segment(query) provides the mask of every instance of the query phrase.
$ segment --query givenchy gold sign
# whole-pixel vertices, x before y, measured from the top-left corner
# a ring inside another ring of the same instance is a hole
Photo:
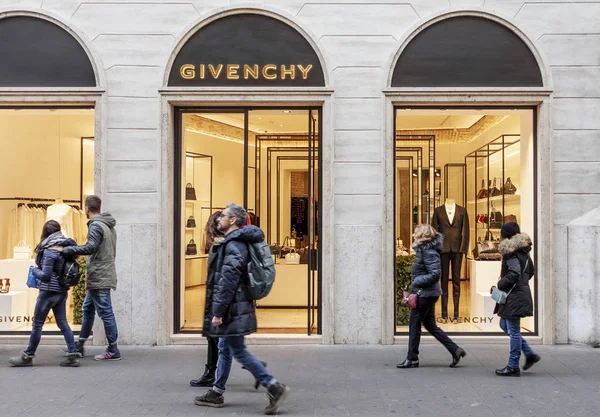
[[[261,66],[257,64],[250,65],[246,64],[242,65],[236,64],[220,64],[216,65],[210,64],[200,64],[196,66],[191,64],[185,64],[180,67],[179,71],[180,77],[186,80],[201,79],[220,79],[225,78],[229,80],[249,79],[282,80],[290,79],[293,80],[298,79],[307,80],[310,72],[313,67],[313,64],[304,65],[298,64],[284,65],[266,64]]]

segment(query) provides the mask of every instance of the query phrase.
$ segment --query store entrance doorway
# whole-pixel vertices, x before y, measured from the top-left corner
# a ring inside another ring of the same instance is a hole
[[[321,311],[320,241],[321,237],[321,160],[319,151],[321,134],[321,108],[249,108],[177,108],[176,130],[175,223],[176,227],[175,256],[179,261],[175,263],[175,328],[182,332],[201,332],[204,317],[208,253],[210,249],[210,238],[207,234],[207,223],[211,215],[224,209],[228,203],[238,203],[248,210],[250,222],[264,230],[266,242],[271,246],[276,265],[276,282],[270,294],[257,302],[258,333],[320,335]]]

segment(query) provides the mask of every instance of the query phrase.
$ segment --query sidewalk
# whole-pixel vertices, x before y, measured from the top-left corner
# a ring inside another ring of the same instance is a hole
[[[448,368],[451,358],[440,345],[421,345],[421,368],[405,370],[396,369],[395,364],[405,356],[406,346],[328,346],[312,345],[290,346],[250,346],[250,351],[268,362],[268,369],[293,390],[281,409],[281,416],[337,416],[378,417],[382,416],[513,417],[596,416],[600,415],[600,349],[577,346],[533,346],[543,360],[519,378],[503,378],[494,376],[494,369],[505,366],[508,356],[508,337],[506,346],[488,345],[465,345],[468,354],[457,369]],[[261,415],[267,402],[264,388],[254,391],[252,376],[235,364],[225,397],[226,408],[218,409],[195,406],[192,400],[205,389],[189,387],[188,381],[198,376],[204,366],[206,347],[179,346],[159,347],[121,346],[124,360],[118,362],[98,363],[90,357],[103,350],[99,347],[88,347],[80,368],[60,368],[61,353],[58,346],[41,345],[33,368],[8,368],[8,358],[19,354],[20,346],[0,346],[0,417],[43,417],[200,416],[236,417]]]

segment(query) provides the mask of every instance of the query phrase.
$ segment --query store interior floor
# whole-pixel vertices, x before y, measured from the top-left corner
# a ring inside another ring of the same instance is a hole
[[[307,310],[304,308],[259,308],[257,310],[258,333],[279,334],[307,334]],[[191,288],[186,288],[185,307],[185,319],[184,330],[201,330],[203,325],[205,292],[205,286],[198,286]]]

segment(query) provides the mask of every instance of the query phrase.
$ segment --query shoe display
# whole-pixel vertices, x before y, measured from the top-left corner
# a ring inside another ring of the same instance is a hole
[[[466,353],[464,349],[459,347],[453,355],[453,360],[449,367],[453,368],[457,366],[461,359],[462,358],[466,356]]]
[[[215,374],[216,368],[211,368],[207,365],[205,365],[205,372],[200,378],[196,379],[190,381],[190,385],[194,387],[203,387],[212,386],[215,380]]]
[[[533,365],[541,360],[541,358],[539,355],[536,354],[526,357],[526,359],[525,363],[523,367],[523,370],[527,370],[531,368]]]
[[[520,377],[520,369],[518,368],[512,368],[507,366],[504,368],[495,370],[495,374],[498,376],[507,376]]]
[[[14,367],[26,367],[33,366],[33,357],[28,356],[23,353],[21,355],[17,357],[13,357],[8,360],[9,364]]]
[[[121,360],[121,355],[119,350],[111,351],[108,349],[102,354],[96,355],[94,356],[94,360],[99,361],[116,361]]]
[[[274,384],[267,387],[267,397],[269,401],[269,405],[265,408],[264,413],[268,415],[276,414],[278,412],[281,405],[285,400],[290,392],[290,388],[283,384],[278,382]]]
[[[223,395],[218,393],[212,389],[208,389],[203,395],[195,397],[194,403],[199,406],[205,406],[217,408],[220,408],[224,406],[224,399]]]
[[[403,362],[398,364],[397,365],[396,367],[401,369],[410,368],[418,368],[419,366],[419,360],[413,361],[407,359]]]

